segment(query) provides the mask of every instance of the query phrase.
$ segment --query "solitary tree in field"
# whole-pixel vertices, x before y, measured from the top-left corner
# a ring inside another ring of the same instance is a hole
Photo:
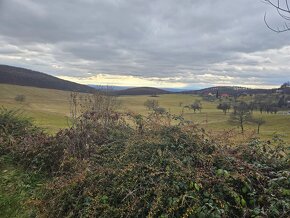
[[[229,103],[225,102],[221,103],[217,106],[217,109],[219,109],[223,111],[226,116],[227,111],[229,111],[231,107],[231,105]]]
[[[159,107],[159,102],[156,100],[151,100],[149,99],[144,102],[144,106],[148,108],[148,110],[153,110]]]
[[[232,113],[230,117],[229,122],[235,125],[238,125],[241,129],[242,134],[244,131],[244,125],[252,120],[251,112],[250,111],[247,104],[243,102],[241,102],[236,108],[235,112]]]
[[[194,112],[198,111],[202,112],[201,111],[202,108],[201,103],[196,102],[192,104],[191,107],[194,111]]]
[[[201,112],[202,106],[200,100],[196,100],[193,104],[185,106],[184,108],[186,108],[194,110],[194,113],[197,111]]]
[[[26,97],[24,96],[26,95],[17,95],[16,97],[15,95],[15,99],[14,97],[15,101],[20,102],[24,102]]]
[[[260,127],[267,122],[262,118],[252,118],[251,122],[256,124],[257,126],[257,132],[259,135],[260,131]]]
[[[264,19],[265,23],[267,27],[273,31],[278,33],[285,32],[290,30],[290,1],[288,4],[288,0],[263,0],[267,3],[273,7],[277,10],[277,12],[284,21],[284,25],[283,23],[282,27],[273,27],[270,25],[269,24],[267,20],[266,14],[265,12]]]

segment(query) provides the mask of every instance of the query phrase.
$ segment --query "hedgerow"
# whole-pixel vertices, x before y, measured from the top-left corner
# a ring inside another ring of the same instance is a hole
[[[288,217],[290,207],[289,194],[290,190],[289,159],[285,143],[278,140],[271,142],[262,142],[257,139],[235,146],[228,146],[216,141],[202,129],[180,117],[174,116],[167,113],[163,114],[152,113],[147,117],[130,113],[123,114],[112,112],[103,114],[88,112],[79,117],[75,125],[69,129],[60,131],[56,136],[50,137],[41,132],[36,134],[24,133],[20,136],[16,135],[14,142],[10,146],[4,139],[4,150],[29,169],[50,175],[53,179],[44,188],[42,198],[35,202],[34,206],[38,209],[38,216],[51,217],[200,217]]]

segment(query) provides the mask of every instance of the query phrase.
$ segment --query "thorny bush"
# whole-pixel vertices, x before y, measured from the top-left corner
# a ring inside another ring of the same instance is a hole
[[[73,127],[61,131],[51,138],[40,131],[35,131],[33,125],[28,122],[15,128],[11,125],[3,124],[7,111],[0,115],[1,125],[5,126],[5,132],[1,132],[1,152],[9,154],[29,169],[42,172],[54,177],[46,186],[41,199],[33,201],[39,216],[48,217],[202,217],[288,217],[290,207],[289,196],[290,192],[289,161],[285,147],[285,143],[276,138],[273,142],[262,142],[257,139],[237,146],[226,146],[214,140],[202,129],[178,116],[173,116],[168,113],[162,114],[153,113],[146,117],[132,113],[122,114],[112,111],[103,115],[93,111],[87,112],[80,116]],[[14,140],[7,140],[8,135]],[[22,120],[15,115],[14,119]]]

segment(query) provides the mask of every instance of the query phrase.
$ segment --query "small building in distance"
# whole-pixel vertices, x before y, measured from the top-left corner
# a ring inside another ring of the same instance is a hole
[[[230,95],[226,93],[224,93],[219,96],[222,98],[226,98],[230,97]]]
[[[248,96],[248,93],[247,92],[243,92],[239,95],[242,96]]]

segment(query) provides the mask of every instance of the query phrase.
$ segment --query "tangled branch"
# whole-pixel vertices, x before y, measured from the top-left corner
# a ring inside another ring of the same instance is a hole
[[[267,27],[271,30],[278,33],[289,31],[290,31],[290,28],[288,23],[287,25],[287,21],[290,21],[290,9],[289,5],[288,0],[282,0],[284,1],[278,0],[274,1],[272,0],[263,0],[267,3],[273,7],[277,10],[277,12],[282,19],[285,20],[285,21],[282,27],[278,27],[274,28],[270,25],[269,24],[267,20],[267,14],[265,13],[264,17],[264,21]]]

